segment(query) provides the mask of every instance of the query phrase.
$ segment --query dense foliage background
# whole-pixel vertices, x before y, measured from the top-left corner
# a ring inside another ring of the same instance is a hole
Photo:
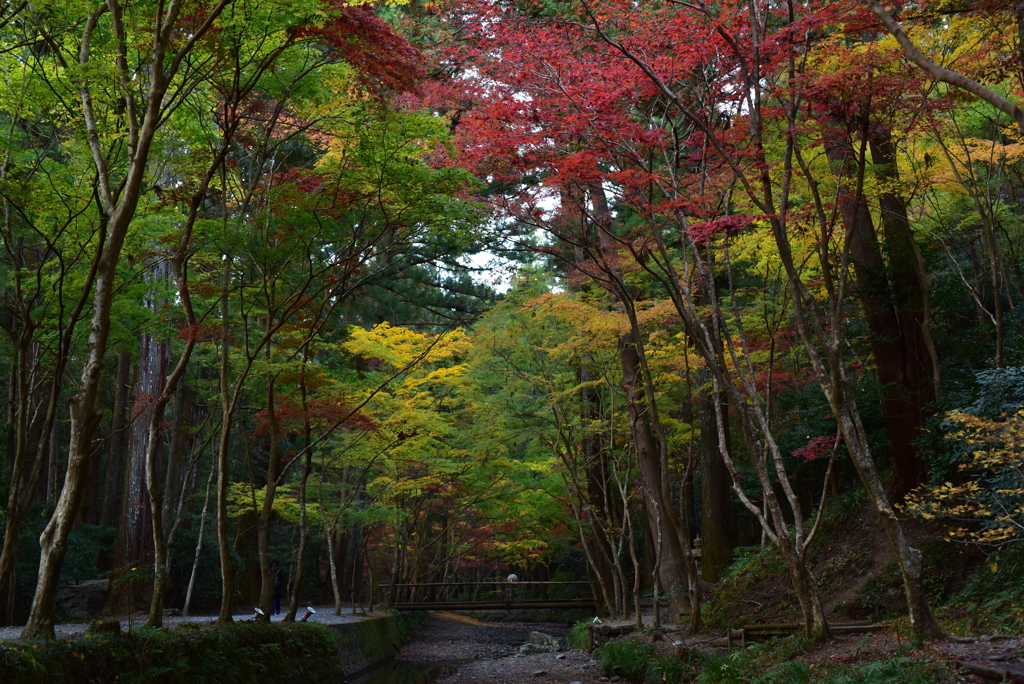
[[[921,636],[994,624],[1019,629],[1024,489],[1021,455],[1024,143],[1012,103],[1024,98],[1023,16],[999,3],[906,2],[891,9],[907,34],[887,32],[873,3],[645,2],[349,2],[89,3],[61,1],[0,7],[0,371],[5,397],[0,617],[45,637],[62,614],[61,586],[107,577],[106,613],[150,610],[149,626],[160,626],[164,607],[218,611],[228,621],[237,605],[270,606],[277,585],[290,618],[308,602],[377,606],[398,600],[482,592],[457,584],[499,578],[589,581],[603,612],[626,617],[650,596],[667,598],[671,617],[725,624],[751,576],[782,576],[810,637],[827,634],[826,615],[906,614]],[[834,575],[846,560],[872,568],[871,579],[850,588]],[[867,524],[885,557],[847,555]],[[909,40],[956,79],[905,61]],[[953,577],[936,561],[955,547],[966,570]]]

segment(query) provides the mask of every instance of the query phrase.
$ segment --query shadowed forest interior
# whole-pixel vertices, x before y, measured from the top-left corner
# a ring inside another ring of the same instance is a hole
[[[6,403],[0,431],[0,620],[31,637],[53,637],[56,622],[143,612],[159,628],[168,609],[219,618],[280,606],[289,621],[310,604],[370,612],[404,602],[509,598],[504,578],[565,583],[515,589],[519,598],[593,599],[603,617],[641,621],[645,610],[700,635],[747,623],[791,622],[818,644],[839,620],[890,620],[916,639],[1024,629],[1024,111],[1024,10],[997,2],[758,1],[492,0],[391,1],[13,2],[0,5],[0,388]]]

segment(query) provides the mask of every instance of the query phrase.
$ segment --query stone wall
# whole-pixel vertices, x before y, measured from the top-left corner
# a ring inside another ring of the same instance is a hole
[[[338,639],[335,645],[338,657],[347,679],[351,679],[393,658],[398,652],[405,641],[398,618],[393,615],[327,626],[334,632]]]

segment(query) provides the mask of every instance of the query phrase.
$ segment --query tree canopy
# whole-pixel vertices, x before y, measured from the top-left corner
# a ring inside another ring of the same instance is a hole
[[[108,576],[107,612],[130,611],[144,594],[151,626],[160,627],[165,607],[214,611],[227,623],[240,603],[270,609],[278,566],[288,568],[288,620],[307,597],[370,606],[461,592],[514,571],[524,578],[588,582],[602,613],[640,620],[646,594],[697,632],[742,547],[772,547],[782,561],[807,638],[827,638],[831,605],[810,561],[845,491],[859,491],[892,552],[901,605],[917,637],[938,637],[950,628],[934,611],[952,595],[935,591],[916,519],[940,540],[1019,555],[1024,524],[1022,454],[1024,257],[1023,15],[998,3],[763,2],[654,0],[343,2],[53,2],[0,7],[0,384],[8,396],[0,487],[2,620],[52,638],[61,581]]]

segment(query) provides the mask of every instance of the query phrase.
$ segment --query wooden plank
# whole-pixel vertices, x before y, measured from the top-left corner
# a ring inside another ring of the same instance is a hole
[[[769,623],[765,624],[751,624],[742,626],[742,629],[750,631],[781,630],[784,631],[795,631],[803,629],[803,623]],[[871,621],[836,621],[828,623],[831,628],[840,628],[872,626]]]
[[[623,622],[611,623],[605,622],[593,626],[595,630],[604,636],[621,635],[630,633],[636,630],[636,626],[634,622]]]
[[[797,634],[803,631],[803,624],[788,623],[790,624],[783,624],[747,625],[742,628],[750,637],[779,636]],[[834,636],[860,634],[880,631],[884,629],[884,625],[875,625],[866,622],[851,622],[830,624],[830,629]]]
[[[844,635],[868,633],[881,631],[886,627],[883,625],[852,625],[844,626],[840,625],[831,627],[832,633],[836,635]]]
[[[984,665],[975,662],[962,660],[956,660],[959,667],[974,675],[997,681],[1012,682],[1019,684],[1024,684],[1024,673],[1002,668],[997,665]]]

